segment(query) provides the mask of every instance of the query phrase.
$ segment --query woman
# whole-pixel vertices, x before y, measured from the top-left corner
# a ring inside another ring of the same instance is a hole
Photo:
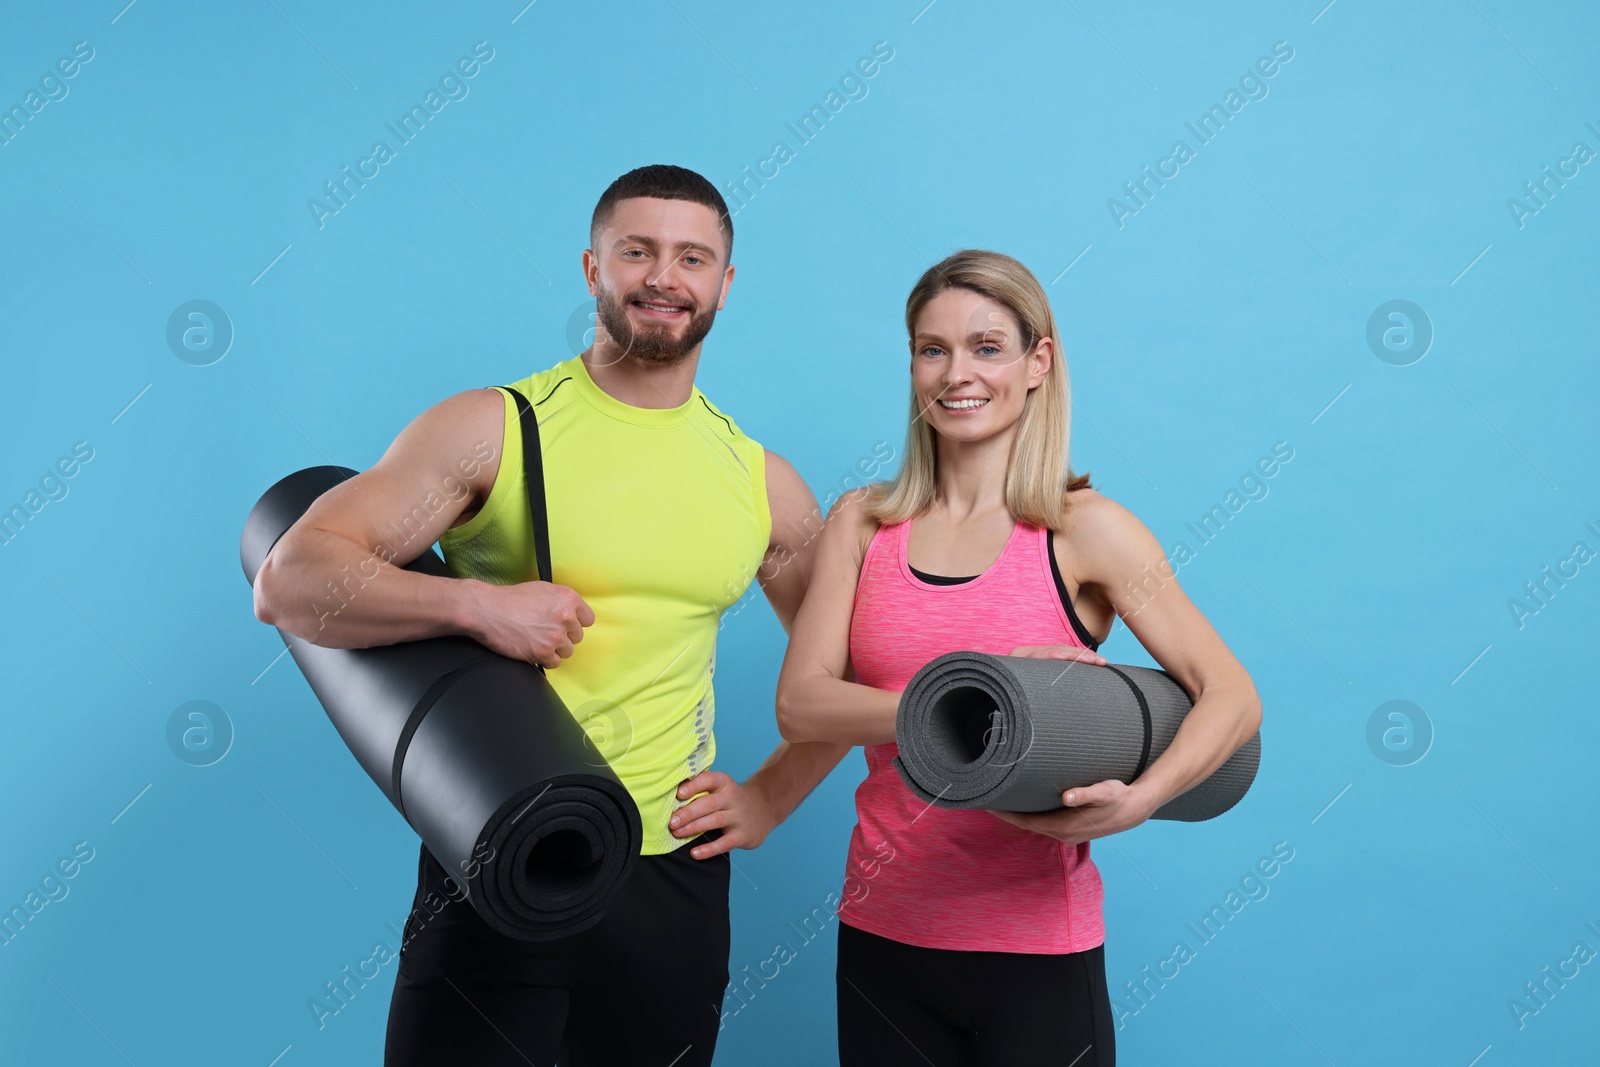
[[[1064,1064],[1105,1067],[1114,1063],[1114,1028],[1105,979],[1101,884],[1088,841],[1140,825],[1165,802],[1203,780],[1256,731],[1260,704],[1249,675],[1177,585],[1156,539],[1133,515],[1071,473],[1068,453],[1070,393],[1056,328],[1043,287],[1021,263],[997,252],[959,251],[924,273],[906,301],[911,360],[911,417],[904,463],[894,479],[845,496],[832,508],[778,683],[777,719],[786,740],[864,744],[869,774],[859,788],[838,932],[838,1027],[841,1064]],[[1133,783],[1110,780],[1065,791],[1061,810],[1039,813],[950,810],[928,805],[909,791],[892,766],[898,696],[917,669],[943,652],[961,650],[1106,663],[1094,650],[1108,634],[1119,615],[1152,656],[1183,685],[1195,704],[1170,747]]]

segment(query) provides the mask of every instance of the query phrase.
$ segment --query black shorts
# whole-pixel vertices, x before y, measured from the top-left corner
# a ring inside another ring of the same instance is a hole
[[[841,921],[838,925],[837,999],[840,1064],[844,1067],[996,1067],[1019,1064],[1082,1067],[1115,1067],[1114,1028],[1105,976],[1103,945],[1067,955],[936,949],[909,945],[854,928]]]
[[[643,856],[613,896],[599,925],[570,937],[540,942],[519,941],[490,929],[427,849],[422,847],[414,908],[406,923],[387,1027],[384,1067],[413,1067],[466,1064],[488,1067],[609,1067],[623,1064],[710,1065],[718,1032],[723,995],[729,979],[728,854],[696,861],[689,849],[720,834],[713,830],[667,854]]]

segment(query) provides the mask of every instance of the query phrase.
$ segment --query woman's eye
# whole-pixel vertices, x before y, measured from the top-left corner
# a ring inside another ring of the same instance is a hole
[[[932,357],[937,357],[943,355],[943,351],[935,346],[927,346],[921,350],[921,354]]]
[[[983,345],[978,348],[979,354],[994,355],[998,354],[1002,351],[998,346],[992,345]]]

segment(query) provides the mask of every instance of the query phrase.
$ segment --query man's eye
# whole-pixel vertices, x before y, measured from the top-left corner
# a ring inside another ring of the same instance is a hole
[[[688,256],[684,257],[684,262],[685,262],[691,265],[699,265],[702,261],[698,256]]]

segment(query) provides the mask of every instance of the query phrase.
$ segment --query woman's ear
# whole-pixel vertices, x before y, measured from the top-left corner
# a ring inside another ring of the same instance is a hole
[[[1043,336],[1038,339],[1027,357],[1029,364],[1029,386],[1030,390],[1043,382],[1049,371],[1055,357],[1052,337]]]

